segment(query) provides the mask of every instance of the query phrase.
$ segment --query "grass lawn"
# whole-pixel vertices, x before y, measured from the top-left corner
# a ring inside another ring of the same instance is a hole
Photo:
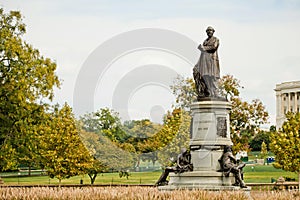
[[[154,184],[158,179],[161,174],[160,170],[153,172],[131,172],[129,178],[124,177],[120,178],[118,173],[110,173],[98,174],[96,179],[95,184]],[[281,176],[286,177],[295,178],[297,182],[297,173],[287,172],[279,169],[275,169],[272,165],[258,165],[256,166],[246,166],[244,169],[244,178],[246,183],[271,183],[271,179],[277,179]],[[6,185],[7,184],[59,184],[59,181],[56,179],[51,179],[47,176],[35,176],[33,177],[24,177],[16,178],[2,177]],[[61,184],[79,184],[82,178],[84,184],[90,184],[90,179],[88,175],[83,176],[78,176],[67,179],[62,180]]]
[[[96,179],[95,184],[154,184],[157,180],[161,174],[162,173],[158,171],[156,172],[131,172],[129,177],[128,178],[124,177],[120,178],[118,173],[108,173],[98,174],[97,178]],[[5,184],[59,184],[59,183],[58,179],[52,179],[47,176],[40,176],[36,177],[24,177],[16,178],[2,177],[3,181],[4,179]],[[88,175],[83,175],[85,176],[81,176],[71,177],[72,178],[62,180],[61,184],[79,184],[81,179],[82,179],[84,184],[88,184],[90,183],[90,179]]]
[[[295,178],[297,182],[297,179],[298,175],[296,173],[284,171],[284,170],[274,168],[272,165],[258,165],[254,166],[246,166],[244,169],[244,179],[246,183],[271,183],[271,179],[277,179],[281,176],[291,178]]]

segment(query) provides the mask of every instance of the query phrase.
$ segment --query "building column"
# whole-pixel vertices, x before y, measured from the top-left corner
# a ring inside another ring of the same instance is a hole
[[[299,103],[298,105],[299,99],[299,97],[300,93],[298,92],[296,92],[295,95],[296,95],[295,98],[295,104],[296,108],[295,106],[295,112],[300,112],[298,111],[299,107]]]
[[[287,101],[283,101],[285,100],[283,98],[287,95],[284,93],[282,94],[281,95],[281,116],[280,117],[284,115],[285,115],[285,112],[284,107],[287,105],[285,105]]]
[[[287,112],[291,111],[290,108],[291,104],[291,100],[290,99],[291,95],[292,94],[288,93],[288,102],[287,100],[288,104],[287,107]]]
[[[277,91],[276,98],[276,112],[277,116],[280,116],[282,111],[281,108],[281,96]]]
[[[297,92],[294,92],[294,113],[298,112],[297,111],[297,102],[298,104],[297,99],[297,94],[298,96]]]

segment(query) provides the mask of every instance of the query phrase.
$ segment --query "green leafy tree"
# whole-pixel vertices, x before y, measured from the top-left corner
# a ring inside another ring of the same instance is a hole
[[[162,148],[159,149],[158,153],[158,157],[159,163],[161,163],[164,167],[169,166],[171,166],[176,159],[182,148],[187,148],[188,150],[190,138],[190,124],[191,118],[188,112],[181,110],[181,116],[182,114],[181,120],[176,123],[179,123],[179,127],[178,130],[173,138],[167,145]]]
[[[170,88],[175,96],[176,98],[176,102],[175,106],[178,107],[185,109],[189,109],[190,104],[195,101],[197,100],[197,96],[196,87],[194,80],[191,78],[185,78],[182,76],[177,76],[175,80],[174,81],[173,85],[170,86]]]
[[[268,118],[268,113],[269,112],[265,111],[265,107],[261,101],[257,99],[251,101],[251,103],[245,102],[240,99],[240,98],[233,97],[231,100],[232,106],[232,110],[230,115],[230,119],[232,132],[244,130],[250,131],[254,133],[254,131],[258,131],[259,130],[259,126],[267,122]]]
[[[53,96],[53,88],[60,85],[58,78],[55,74],[56,64],[48,58],[43,57],[40,53],[29,44],[24,41],[22,37],[26,31],[25,25],[22,21],[22,16],[20,12],[16,11],[4,12],[3,8],[0,8],[0,125],[0,156],[2,160],[0,171],[15,168],[21,163],[30,165],[35,159],[34,143],[35,139],[33,133],[40,122],[40,116],[47,108],[43,102],[43,99],[52,100]]]
[[[120,171],[128,168],[135,165],[131,161],[137,159],[136,151],[135,147],[136,143],[124,142],[131,136],[125,132],[120,119],[118,113],[110,109],[106,108],[102,108],[95,112],[89,113],[81,117],[80,118],[82,128],[86,131],[94,134],[94,136],[89,134],[89,143],[93,144],[94,148],[90,148],[95,150],[93,155],[103,164],[108,167]],[[122,163],[116,160],[117,156],[120,159],[124,158],[125,159]],[[116,149],[111,149],[113,147]]]
[[[249,144],[251,149],[254,151],[261,151],[261,147],[263,142],[265,142],[267,149],[268,150],[269,150],[270,136],[270,132],[268,131],[259,131],[258,133],[254,135],[254,137],[250,140]]]
[[[85,146],[88,150],[90,154],[93,158],[92,163],[86,170],[86,172],[90,178],[91,182],[91,184],[95,184],[94,183],[98,174],[101,173],[105,172],[109,170],[110,166],[104,164],[103,160],[105,160],[107,154],[103,154],[103,156],[97,159],[97,155],[99,155],[99,151],[111,151],[111,150],[100,138],[104,137],[94,132],[88,132],[84,130],[80,130],[80,136]]]
[[[127,139],[127,135],[125,131],[123,130],[120,118],[119,117],[118,113],[113,111],[113,110],[106,108],[101,108],[101,109],[95,112],[89,113],[81,117],[80,118],[80,119],[82,123],[82,128],[87,131],[90,132],[94,132],[103,134],[109,138],[111,140],[115,142],[122,142]]]
[[[91,184],[95,184],[94,183],[98,174],[103,172],[108,171],[108,167],[103,164],[95,157],[96,155],[96,148],[99,144],[98,143],[98,134],[96,134],[92,132],[88,132],[82,129],[80,131],[80,136],[81,140],[85,146],[88,150],[90,154],[93,158],[90,165],[86,168],[86,172],[90,178]]]
[[[100,162],[99,164],[103,167],[103,168],[99,170],[112,169],[120,171],[125,170],[126,170],[133,166],[134,161],[132,153],[128,150],[123,150],[120,146],[119,148],[118,143],[111,141],[108,137],[101,134],[99,134],[91,132],[86,132],[82,131],[81,136],[85,145],[90,152],[92,156]]]
[[[286,114],[286,120],[283,124],[282,129],[278,132],[271,132],[271,142],[270,146],[271,150],[275,155],[275,160],[274,167],[283,169],[284,170],[298,173],[299,187],[300,185],[300,156],[299,158],[300,152],[300,113],[293,113],[289,112],[291,113]]]
[[[49,119],[45,122],[45,126],[41,127],[39,131],[39,143],[41,159],[41,163],[44,167],[51,178],[56,177],[61,182],[62,179],[69,178],[80,174],[84,174],[93,162],[93,159],[87,149],[86,149],[79,136],[79,132],[76,126],[75,118],[70,107],[66,104],[60,109],[56,106],[54,112],[49,115]]]
[[[182,114],[181,109],[175,109],[171,112],[168,112],[164,120],[163,127],[155,134],[151,137],[141,141],[139,144],[140,144],[140,151],[144,153],[146,153],[163,148],[164,147],[170,143],[176,136],[180,127],[181,122],[182,118]]]
[[[153,143],[148,141],[148,139],[151,140],[150,138],[154,136],[155,134],[159,132],[162,127],[162,125],[151,122],[149,119],[141,119],[143,120],[138,120],[126,121],[123,126],[125,131],[128,136],[128,139],[123,143],[130,144],[131,144],[134,149],[134,153],[136,154],[136,162],[135,167],[139,168],[140,162],[141,160],[146,161],[152,161],[154,167],[156,160],[157,162],[157,153]]]
[[[175,109],[167,114],[164,120],[164,124],[162,125],[156,124],[147,119],[124,122],[125,126],[122,126],[118,114],[108,109],[100,109],[100,112],[97,112],[93,115],[88,114],[81,118],[82,124],[92,124],[93,128],[82,125],[84,130],[96,130],[99,136],[97,141],[103,144],[109,143],[108,146],[114,146],[125,152],[119,152],[119,150],[111,150],[108,152],[99,149],[96,151],[98,155],[97,158],[105,158],[107,159],[100,162],[106,165],[106,162],[111,163],[116,163],[110,158],[115,157],[111,154],[117,151],[124,156],[127,151],[135,162],[135,167],[139,167],[139,163],[141,159],[151,159],[154,164],[157,159],[157,151],[170,143],[176,135],[180,126],[182,114],[180,109]],[[124,170],[117,166],[111,167],[115,169]],[[96,122],[90,123],[91,117],[89,116],[93,116],[92,120]],[[110,148],[101,148],[105,150]],[[126,159],[130,161],[132,159]]]
[[[233,144],[234,144],[232,149],[234,154],[235,154],[241,150],[244,151],[250,151],[250,148],[249,141],[253,134],[247,131],[241,131],[239,132],[235,132],[231,133],[231,137]]]
[[[267,146],[264,141],[263,141],[261,145],[260,157],[263,159],[265,159],[268,154],[267,147]]]
[[[102,173],[109,170],[104,166],[102,165],[100,161],[95,158],[94,158],[92,162],[92,163],[91,167],[87,168],[87,173],[90,178],[91,184],[94,184],[95,181],[97,176],[99,173]]]
[[[138,129],[133,130],[144,130],[144,133],[137,131],[142,137],[129,136],[127,140],[120,144],[119,145],[122,149],[127,150],[134,152],[137,157],[137,163],[136,167],[138,167],[140,156],[147,154],[152,154],[152,156],[156,156],[159,149],[163,148],[169,144],[176,136],[180,127],[181,122],[182,118],[182,114],[181,109],[175,109],[171,112],[168,112],[165,117],[164,122],[162,127],[157,125],[153,123],[148,120],[142,120],[138,122]],[[156,130],[159,130],[154,134],[152,133]]]

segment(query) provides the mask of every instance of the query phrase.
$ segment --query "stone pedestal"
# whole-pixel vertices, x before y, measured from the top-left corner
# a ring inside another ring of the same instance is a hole
[[[226,101],[201,101],[195,103],[191,105],[191,113],[192,117],[191,130],[190,146],[191,152],[191,159],[194,167],[194,171],[214,171],[220,170],[220,166],[218,160],[222,156],[223,152],[223,147],[226,145],[232,145],[230,137],[229,113],[231,109],[230,103]]]
[[[230,136],[229,113],[231,109],[231,106],[229,102],[224,100],[209,100],[207,101],[201,101],[191,104],[191,111],[192,118],[191,127],[191,136],[190,141],[191,159],[194,169],[192,172],[185,172],[180,174],[170,173],[170,180],[168,185],[159,187],[160,190],[189,189],[221,190],[238,190],[241,188],[231,185],[236,181],[231,173],[229,177],[225,177],[220,167],[219,160],[223,154],[224,146],[229,145],[233,145]],[[250,188],[242,190],[250,190]]]

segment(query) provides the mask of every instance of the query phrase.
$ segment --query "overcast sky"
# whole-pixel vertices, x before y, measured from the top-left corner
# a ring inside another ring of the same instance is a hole
[[[83,98],[74,109],[77,115],[104,107],[110,107],[116,109],[124,119],[150,118],[155,121],[159,121],[162,115],[175,100],[167,86],[177,73],[184,76],[192,76],[192,68],[199,58],[196,44],[202,43],[206,37],[205,30],[208,26],[212,26],[216,29],[215,36],[220,39],[219,55],[222,75],[231,74],[240,80],[244,88],[241,95],[243,99],[249,101],[256,98],[261,99],[270,115],[270,123],[275,125],[275,94],[274,89],[277,83],[300,80],[300,0],[254,0],[250,1],[232,0],[181,0],[159,1],[129,0],[125,1],[93,0],[54,0],[50,1],[40,0],[16,0],[6,1],[0,0],[0,6],[6,10],[21,10],[27,27],[26,41],[41,51],[43,55],[52,59],[58,64],[57,74],[63,83],[61,89],[55,91],[55,102],[62,104],[67,101],[71,106],[77,98]],[[86,73],[83,69],[87,63],[95,62],[101,65],[101,60],[110,57],[102,72],[89,71],[91,79],[85,80],[87,91],[90,83],[93,89],[93,101],[86,100],[86,104],[79,108],[80,104],[84,104],[84,97],[79,97],[74,92],[79,84],[83,84],[79,81],[80,73]],[[153,38],[160,42],[173,41],[174,45],[165,49],[158,44],[151,47],[137,43],[143,38],[153,39],[151,34],[137,31],[145,28],[154,30]],[[187,56],[181,55],[175,49],[186,44],[192,50],[184,50]],[[115,44],[114,49],[108,52],[107,47],[103,44]],[[139,45],[132,49],[130,44],[135,42]],[[159,80],[159,75],[165,77],[166,81]],[[162,32],[158,30],[167,30],[167,36]]]

